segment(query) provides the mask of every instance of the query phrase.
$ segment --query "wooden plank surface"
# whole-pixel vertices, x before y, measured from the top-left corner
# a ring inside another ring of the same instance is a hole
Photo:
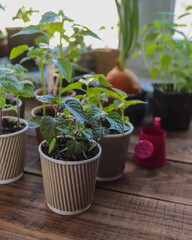
[[[0,238],[8,240],[19,239],[76,239],[91,240],[95,239],[102,240],[122,240],[126,239],[135,240],[191,240],[192,232],[192,207],[173,203],[129,195],[100,189],[96,189],[94,201],[90,209],[84,213],[76,216],[63,216],[55,214],[48,209],[45,202],[43,190],[42,178],[34,175],[25,174],[22,179],[14,183],[7,185],[1,185],[0,190]]]
[[[174,202],[192,205],[192,165],[172,161],[168,161],[166,165],[160,168],[152,169],[147,168],[140,165],[135,162],[133,158],[133,154],[130,154],[130,158],[126,163],[125,170],[122,178],[117,181],[108,183],[97,183],[98,187],[100,187],[104,189],[117,191],[142,196]]]

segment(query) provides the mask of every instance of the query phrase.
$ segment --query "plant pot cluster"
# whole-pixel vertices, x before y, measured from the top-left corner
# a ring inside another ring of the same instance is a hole
[[[148,107],[147,95],[141,88],[138,78],[133,72],[125,68],[126,61],[135,48],[138,31],[138,0],[124,1],[121,5],[116,1],[117,10],[120,16],[122,46],[117,63],[112,70],[106,73],[106,77],[102,74],[96,74],[91,76],[75,77],[72,82],[72,56],[70,46],[70,37],[65,35],[64,22],[73,23],[73,19],[68,18],[61,10],[59,13],[47,12],[43,15],[38,25],[33,27],[36,33],[46,31],[46,36],[53,37],[55,32],[49,30],[59,29],[60,42],[59,51],[46,44],[41,43],[36,47],[30,48],[26,45],[15,47],[11,53],[11,59],[15,59],[28,50],[27,59],[35,60],[39,65],[42,81],[42,88],[39,94],[36,90],[35,97],[42,104],[31,111],[33,117],[29,122],[29,126],[37,129],[37,133],[46,201],[48,206],[53,212],[63,215],[74,215],[86,211],[91,205],[93,200],[96,181],[114,181],[120,178],[123,174],[131,134],[134,129],[133,125],[139,125],[144,121]],[[24,154],[26,133],[28,126],[25,120],[17,120],[13,117],[5,117],[5,118],[23,127],[16,132],[5,134],[0,134],[0,145],[5,146],[11,146],[10,150],[11,156],[2,149],[0,180],[0,184],[6,184],[17,180],[23,175],[24,161]],[[187,129],[191,114],[191,108],[187,117],[183,117],[182,111],[178,107],[183,102],[182,108],[186,113],[191,102],[191,94],[184,95],[183,91],[186,87],[181,86],[180,91],[176,96],[168,91],[164,93],[155,84],[154,91],[155,116],[161,116],[163,127],[174,129]],[[33,86],[29,81],[19,81],[10,74],[9,70],[0,70],[2,85],[7,92],[12,92],[16,97],[17,112],[19,112],[19,97],[31,97]],[[57,83],[58,91],[54,94],[46,92],[46,87],[44,69],[46,64],[51,63],[54,68],[53,73],[57,73]],[[90,35],[96,38],[99,37],[86,27],[79,25],[71,24],[74,31],[73,39],[79,36]],[[159,71],[166,70],[171,61],[170,56],[164,55],[160,61],[161,65],[159,70],[156,65],[151,74],[156,77]],[[0,116],[6,115],[6,110],[2,110],[5,106],[4,102],[5,94],[0,92]],[[19,31],[16,36],[28,35],[32,30],[30,26]],[[129,16],[125,13],[125,9],[132,11],[132,19],[128,22]],[[74,90],[78,96],[61,95]],[[62,43],[64,39],[69,42],[67,47],[64,51]],[[180,128],[178,122],[180,118],[183,125]],[[165,108],[169,113],[169,119],[165,114]],[[171,110],[177,105],[176,111]],[[171,89],[175,89],[174,83]],[[147,53],[150,57],[148,48]],[[13,79],[15,86],[12,85]],[[168,103],[172,104],[170,108]]]
[[[35,98],[42,104],[31,111],[33,116],[29,123],[29,126],[37,129],[40,134],[38,138],[44,188],[47,204],[50,209],[55,212],[64,215],[72,215],[80,213],[86,210],[90,207],[93,200],[96,180],[99,167],[100,157],[103,163],[110,158],[105,150],[108,141],[111,135],[113,140],[120,138],[119,142],[122,142],[121,152],[121,157],[116,149],[114,156],[119,159],[119,168],[118,173],[114,163],[114,173],[112,167],[110,175],[102,169],[102,180],[107,181],[116,180],[122,176],[126,157],[123,155],[127,153],[130,135],[133,130],[133,125],[114,111],[106,111],[99,106],[100,98],[115,94],[120,102],[122,93],[118,92],[117,93],[105,88],[109,84],[105,79],[104,75],[95,75],[91,72],[92,76],[84,76],[84,72],[79,76],[73,76],[74,69],[72,68],[71,59],[70,52],[68,48],[64,49],[62,45],[62,38],[68,39],[63,28],[65,21],[74,22],[60,11],[59,13],[47,12],[43,15],[37,27],[33,26],[37,34],[45,30],[47,36],[51,37],[55,34],[46,27],[50,24],[53,29],[58,29],[58,24],[60,27],[60,43],[59,50],[53,49],[48,45],[42,43],[32,48],[26,45],[18,46],[12,49],[10,55],[11,61],[21,56],[23,63],[26,59],[34,60],[40,69],[42,84],[42,91],[40,88],[40,93],[35,92]],[[3,183],[7,183],[18,180],[22,175],[24,164],[24,148],[19,145],[24,141],[18,140],[17,150],[22,149],[21,153],[16,152],[14,157],[9,166],[4,162],[8,159],[3,160],[2,166],[5,171],[2,178]],[[53,68],[52,76],[57,73],[56,79],[58,90],[56,93],[46,93],[46,86],[50,86],[46,82],[44,68],[50,61]],[[85,26],[72,24],[74,30],[73,41],[76,36],[91,35],[96,38],[100,38]],[[15,36],[22,37],[31,33],[31,26],[19,30]],[[25,138],[27,126],[25,120],[20,120],[25,126],[21,133]],[[74,92],[83,94],[78,96],[71,95],[63,96],[66,92]],[[23,96],[26,96],[28,89],[23,82]],[[123,93],[123,112],[126,105],[125,95]],[[18,161],[18,166],[15,171],[11,166],[16,165],[14,161]],[[98,80],[102,87],[93,87]],[[26,58],[22,59],[22,54],[26,52]],[[47,109],[51,109],[53,113],[48,113]],[[97,128],[104,130],[98,133]],[[118,161],[114,157],[111,161]],[[7,173],[10,169],[10,178]],[[4,144],[7,146],[10,142]],[[36,114],[40,111],[40,115]],[[16,156],[20,156],[19,160]],[[18,101],[17,91],[16,96]]]

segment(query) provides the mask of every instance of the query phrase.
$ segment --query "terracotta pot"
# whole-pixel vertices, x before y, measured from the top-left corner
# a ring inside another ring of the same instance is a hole
[[[42,96],[43,95],[43,91],[42,88],[39,88],[35,90],[34,93],[34,97],[37,98],[38,96]],[[73,90],[69,90],[68,92],[67,90],[66,96],[70,97],[74,97],[76,94],[77,93]],[[37,105],[41,105],[44,104],[36,99]],[[48,94],[48,89],[46,89],[46,94]]]
[[[41,162],[43,179],[45,195],[48,207],[54,212],[58,214],[65,215],[73,215],[81,213],[85,211],[90,207],[93,200],[95,188],[95,184],[96,178],[101,152],[101,148],[98,144],[99,149],[99,153],[94,157],[90,159],[81,161],[63,161],[54,159],[49,157],[42,152],[41,147],[45,141],[39,145],[39,150]]]
[[[107,75],[107,74],[116,64],[116,62],[119,56],[120,51],[117,49],[110,49],[104,48],[106,49],[95,49],[93,52],[95,64],[95,70],[97,74],[102,74]]]
[[[13,133],[0,135],[0,157],[1,155],[0,162],[0,184],[7,184],[15,181],[22,177],[24,169],[25,153],[26,135],[28,127],[27,121],[23,120],[25,119],[20,119],[21,123],[23,123],[26,125],[22,130]],[[3,117],[14,121],[18,121],[16,117]]]
[[[38,112],[42,112],[43,110],[43,105],[40,105],[36,107],[31,110],[31,115],[32,117],[36,117]],[[36,131],[37,141],[39,145],[44,139],[44,138],[41,133],[40,130],[40,128],[36,128]],[[46,109],[54,110],[53,109],[53,108],[51,104],[46,104]]]
[[[16,117],[17,115],[16,111],[10,107],[6,108],[4,108],[2,112],[3,112],[3,116],[11,116]],[[21,112],[22,102],[19,98],[19,106]],[[16,104],[14,107],[16,108]],[[13,98],[13,99],[17,100],[14,98]]]
[[[133,125],[130,122],[128,125],[131,129],[123,134],[125,135],[119,134],[109,135],[103,138],[99,141],[100,146],[101,144],[102,152],[99,167],[96,180],[99,181],[106,181],[104,182],[113,181],[119,179],[123,174],[126,158],[127,153],[130,139],[130,136],[134,129]]]

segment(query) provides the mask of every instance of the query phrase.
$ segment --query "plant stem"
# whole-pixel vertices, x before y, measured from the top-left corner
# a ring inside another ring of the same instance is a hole
[[[43,51],[42,49],[40,52],[40,61],[41,75],[42,83],[43,95],[45,95],[45,86],[44,71],[43,56],[42,50]],[[47,115],[46,114],[45,104],[43,101],[43,116]]]
[[[61,59],[63,54],[63,50],[62,47],[63,49],[62,40],[62,31],[64,22],[62,19],[62,22],[60,24],[60,57]],[[60,73],[59,82],[59,94],[58,92],[59,97],[61,97],[62,85],[62,76]]]
[[[18,129],[20,125],[20,114],[19,101],[19,97],[16,97],[17,113],[17,118],[18,116],[17,124]]]

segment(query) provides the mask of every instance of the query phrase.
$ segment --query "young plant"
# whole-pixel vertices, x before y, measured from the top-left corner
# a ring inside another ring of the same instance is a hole
[[[106,76],[107,81],[111,83],[112,87],[120,89],[128,94],[139,93],[142,91],[139,81],[135,74],[133,72],[126,68],[126,62],[132,54],[136,46],[138,36],[139,24],[139,0],[115,0],[117,11],[119,16],[120,28],[120,39],[121,45],[120,54],[116,65]]]
[[[179,92],[183,90],[192,91],[191,76],[191,68],[192,64],[191,55],[192,50],[191,43],[191,35],[187,36],[179,29],[185,27],[185,24],[177,24],[171,21],[170,18],[173,14],[168,12],[159,12],[158,14],[160,17],[156,19],[151,23],[147,24],[139,33],[144,36],[142,42],[138,45],[141,51],[134,54],[134,57],[138,57],[137,56],[142,54],[144,62],[148,69],[152,79],[159,79],[161,83],[160,86],[162,90],[167,91],[174,91]],[[178,21],[189,14],[190,7],[187,7],[185,13],[176,18]],[[178,41],[174,36],[175,33],[178,33],[182,39]],[[169,83],[172,83],[174,89],[170,89]]]
[[[76,98],[80,99],[82,103],[85,110],[89,110],[92,106],[97,106],[101,108],[103,108],[103,104],[108,101],[109,96],[114,93],[109,89],[106,89],[112,85],[105,80],[105,76],[101,74],[96,74],[94,75],[86,75],[81,79],[77,82],[71,84],[66,87],[66,88],[62,90],[62,93],[72,89],[80,90],[81,91],[85,93],[83,94],[77,95]]]
[[[46,141],[49,146],[49,153],[51,153],[55,146],[57,138],[62,135],[66,142],[65,146],[61,151],[67,151],[70,155],[73,160],[77,160],[77,156],[82,153],[86,157],[85,150],[89,151],[96,146],[96,142],[92,142],[93,136],[93,131],[90,124],[92,113],[88,112],[86,115],[82,106],[78,100],[74,98],[64,97],[59,98],[57,95],[49,94],[44,96],[38,97],[38,100],[42,101],[46,103],[52,104],[55,112],[54,117],[49,116],[45,116],[41,117],[37,116],[29,121],[29,126],[35,128],[40,127],[41,132]],[[120,117],[117,113],[111,114],[113,113],[105,113],[111,127],[111,128],[122,132],[123,124]],[[94,131],[96,131],[96,125],[99,126],[101,120],[99,116],[101,115],[97,114],[98,118],[94,118]],[[86,140],[88,142],[89,150],[85,144]],[[70,117],[68,114],[66,116],[66,111],[70,113]],[[103,135],[100,131],[99,136]],[[104,116],[102,114],[102,119]]]
[[[40,24],[41,25],[48,29],[48,32],[50,37],[54,36],[55,32],[59,32],[59,53],[57,58],[53,61],[55,65],[59,68],[60,73],[59,86],[59,94],[58,92],[59,97],[61,97],[62,85],[62,78],[65,77],[62,70],[60,69],[60,65],[66,63],[66,71],[68,67],[68,63],[66,61],[66,57],[70,57],[68,55],[70,46],[69,44],[71,41],[71,39],[73,39],[78,36],[91,36],[99,39],[99,37],[86,27],[79,24],[75,24],[73,20],[67,17],[61,9],[58,14],[55,13],[51,11],[45,13],[42,17]],[[74,33],[70,36],[66,35],[66,30],[64,26],[66,22],[73,24],[71,25],[72,29],[74,29]],[[68,42],[68,47],[64,51],[63,46],[63,41]],[[65,79],[69,82],[71,81],[71,77],[69,77]],[[72,46],[74,47],[74,45],[70,45]]]
[[[28,80],[22,81],[18,81],[17,78],[10,74],[14,73],[9,69],[4,68],[1,68],[0,71],[0,134],[2,134],[2,107],[3,109],[6,105],[6,96],[5,92],[10,93],[12,93],[16,98],[16,109],[14,106],[10,105],[17,113],[18,120],[17,123],[17,127],[20,127],[20,120],[19,101],[19,97],[32,97],[33,95],[33,86],[32,82]]]
[[[114,133],[124,134],[125,129],[121,116],[116,112],[110,112],[108,113],[103,110],[98,108],[98,107],[95,106],[89,110],[86,114],[89,124],[93,130],[93,134],[96,141],[103,137],[104,137],[114,131],[116,132]]]
[[[104,75],[100,74],[95,74],[97,75],[90,75],[84,76],[84,79],[80,79],[78,82],[71,84],[65,88],[62,92],[69,91],[67,90],[74,89],[80,90],[86,93],[84,94],[75,96],[77,97],[75,98],[81,99],[83,106],[86,111],[90,110],[91,106],[96,106],[100,108],[109,113],[109,112],[114,111],[119,111],[121,115],[122,120],[125,127],[126,129],[126,124],[129,120],[127,116],[125,116],[124,111],[125,113],[125,109],[133,105],[138,104],[144,103],[143,101],[137,100],[126,100],[127,98],[127,93],[115,88],[111,88],[111,84],[107,82]]]

